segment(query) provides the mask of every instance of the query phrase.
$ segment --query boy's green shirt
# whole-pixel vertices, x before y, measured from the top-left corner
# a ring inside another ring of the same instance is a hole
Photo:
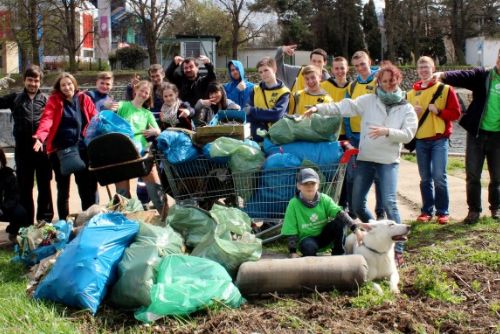
[[[328,195],[320,193],[320,199],[318,204],[313,208],[306,207],[297,196],[290,200],[286,210],[284,221],[281,232],[282,235],[287,236],[297,235],[300,241],[307,237],[311,237],[318,236],[329,221],[334,219],[342,209],[342,208],[333,201]]]

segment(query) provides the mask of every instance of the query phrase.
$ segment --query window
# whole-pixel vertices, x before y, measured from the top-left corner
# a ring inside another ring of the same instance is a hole
[[[184,56],[185,58],[190,57],[195,57],[195,58],[200,56],[200,49],[201,43],[198,41],[186,41],[185,43],[184,41],[185,49],[185,54]]]

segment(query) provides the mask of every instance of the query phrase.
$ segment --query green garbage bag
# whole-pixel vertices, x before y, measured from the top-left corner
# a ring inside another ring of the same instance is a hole
[[[164,258],[159,266],[157,280],[151,290],[151,304],[147,307],[143,307],[135,312],[135,319],[144,322],[152,322],[164,316],[171,315],[186,315],[205,308],[217,303],[223,303],[229,307],[235,308],[240,306],[244,301],[238,289],[232,282],[231,278],[222,266],[211,260],[185,255],[169,255]]]
[[[220,264],[227,270],[229,274],[234,276],[242,263],[248,261],[256,261],[261,258],[262,250],[262,242],[251,233],[251,219],[246,213],[236,208],[227,208],[222,206],[214,205],[214,209],[211,210],[211,214],[218,223],[214,231],[206,235],[192,252],[191,255],[210,259]]]
[[[238,195],[246,201],[250,199],[257,183],[257,172],[263,164],[265,160],[265,156],[257,143],[248,140],[244,141],[226,137],[220,137],[211,143],[210,154],[211,158],[226,157],[230,157],[228,165],[232,172],[234,185]]]
[[[186,247],[193,248],[201,241],[204,236],[215,229],[216,221],[211,217],[210,213],[202,209],[192,206],[184,206],[176,205],[170,209],[167,219],[167,224],[171,226],[176,231],[182,235],[185,241]]]
[[[313,142],[330,141],[334,141],[338,140],[342,119],[339,115],[327,116],[313,114],[311,118],[284,117],[271,126],[268,132],[269,137],[274,144],[285,144],[300,140]]]
[[[182,237],[169,226],[165,227],[160,227],[144,223],[140,223],[140,229],[134,242],[127,248],[121,261],[118,266],[118,279],[111,291],[110,300],[114,304],[124,308],[136,308],[142,306],[148,306],[151,302],[150,291],[154,283],[155,269],[160,263],[162,258],[167,255],[183,253],[183,242]]]

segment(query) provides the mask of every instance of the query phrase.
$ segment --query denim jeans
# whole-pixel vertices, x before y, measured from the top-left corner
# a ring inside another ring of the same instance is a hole
[[[432,216],[435,210],[436,215],[449,215],[449,200],[448,183],[446,171],[448,159],[448,154],[449,138],[441,138],[443,139],[433,140],[420,139],[416,141],[416,155],[420,179],[420,189],[422,200],[422,204],[421,213]]]
[[[388,218],[398,224],[402,223],[397,205],[397,187],[399,163],[383,164],[372,162],[358,160],[356,173],[354,179],[352,194],[354,211],[363,222],[367,222],[374,217],[367,207],[367,195],[377,176],[379,180],[379,186],[382,203]],[[400,252],[404,251],[401,243],[397,243],[395,251]]]
[[[488,189],[489,210],[500,210],[500,132],[489,132],[480,130],[479,136],[476,137],[467,133],[466,154],[466,186],[467,202],[469,211],[482,212],[481,197],[481,175],[484,162],[486,158],[490,177]]]

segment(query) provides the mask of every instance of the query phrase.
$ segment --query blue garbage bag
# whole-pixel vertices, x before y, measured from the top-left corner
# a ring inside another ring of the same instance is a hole
[[[94,216],[84,228],[66,247],[64,251],[59,257],[50,272],[41,282],[37,288],[34,295],[35,299],[44,299],[58,302],[71,307],[89,309],[94,315],[106,294],[107,288],[115,283],[117,266],[125,250],[134,239],[139,229],[139,223],[128,219],[122,213],[105,213]]]
[[[301,159],[294,155],[289,153],[278,153],[268,157],[263,165],[258,187],[256,191],[247,203],[243,210],[252,218],[283,218],[286,207],[289,201],[294,195],[296,191],[296,176],[302,164]]]
[[[73,224],[64,220],[60,220],[53,224],[48,224],[41,227],[37,227],[33,225],[26,228],[22,228],[19,233],[21,240],[20,244],[16,246],[15,250],[16,256],[11,260],[14,262],[21,262],[28,266],[35,265],[45,258],[54,254],[65,247],[71,235]],[[34,249],[31,249],[32,242],[30,240],[35,234],[44,236],[44,240],[41,245]],[[47,237],[42,235],[47,234]]]
[[[319,166],[339,164],[338,163],[343,153],[343,149],[338,141],[314,142],[302,141],[298,141],[286,144],[278,145],[274,144],[269,138],[265,138],[263,144],[263,150],[267,156],[278,153],[289,153],[295,155],[302,161],[307,160]]]
[[[176,164],[194,160],[198,157],[198,152],[197,148],[193,145],[191,139],[188,135],[183,132],[179,131],[173,131],[167,129],[161,133],[157,139],[158,148],[163,154],[166,158],[171,164]]]
[[[109,133],[116,132],[121,133],[129,137],[133,140],[134,138],[134,133],[129,122],[124,119],[112,111],[104,110],[98,114],[91,119],[86,131],[85,142],[88,145],[91,140],[101,135]]]

